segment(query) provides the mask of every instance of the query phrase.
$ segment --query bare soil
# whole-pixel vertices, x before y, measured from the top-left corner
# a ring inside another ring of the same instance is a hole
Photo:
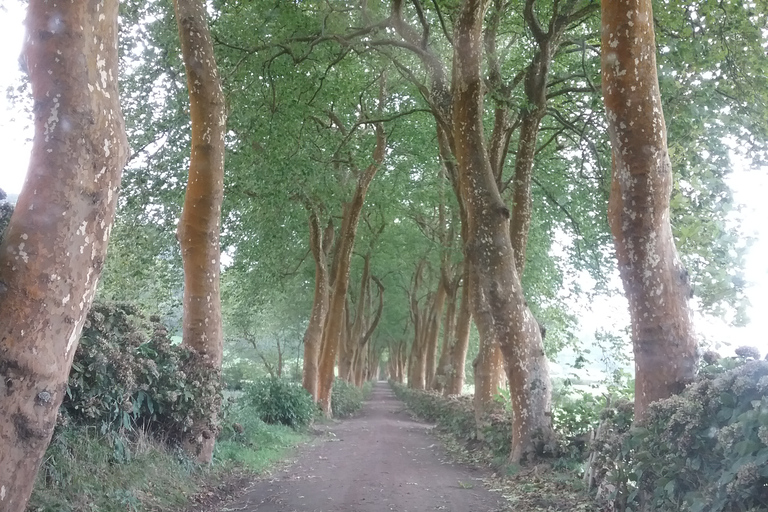
[[[408,512],[438,511],[457,512],[495,512],[504,510],[502,497],[484,488],[482,478],[486,475],[478,470],[451,462],[436,438],[431,434],[432,426],[412,419],[386,383],[376,383],[370,399],[357,417],[330,425],[318,441],[304,448],[294,462],[267,478],[253,482],[239,498],[211,509],[223,512]]]

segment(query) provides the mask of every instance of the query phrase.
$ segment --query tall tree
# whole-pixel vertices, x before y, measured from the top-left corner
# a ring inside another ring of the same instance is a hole
[[[359,220],[369,186],[385,159],[387,142],[383,122],[378,120],[374,125],[375,144],[370,164],[363,170],[354,169],[356,175],[354,192],[350,200],[344,203],[342,219],[334,263],[334,283],[329,302],[328,318],[324,331],[319,362],[318,383],[318,400],[326,416],[331,417],[331,394],[334,377],[334,368],[345,322],[344,312],[349,282],[350,264]],[[379,116],[384,110],[384,103],[386,95],[386,82],[385,75],[381,74],[377,108]]]
[[[549,442],[553,434],[551,419],[551,383],[538,325],[526,303],[515,261],[515,254],[510,236],[510,211],[503,201],[495,181],[483,134],[483,123],[482,30],[487,0],[464,0],[456,21],[453,72],[453,125],[455,152],[459,175],[459,188],[467,213],[467,237],[465,241],[465,254],[470,263],[469,282],[470,304],[481,338],[499,344],[506,360],[513,412],[511,461],[521,461],[535,456],[538,441]]]
[[[220,223],[223,194],[226,109],[207,20],[207,14],[204,0],[174,0],[174,4],[189,93],[192,130],[191,141],[192,146],[187,189],[177,234],[181,248],[184,271],[184,295],[183,344],[192,349],[196,355],[197,362],[209,370],[211,379],[216,379],[221,368],[223,345],[220,291]],[[211,462],[215,440],[218,410],[210,410],[208,418],[198,418],[185,441],[186,447],[200,462]]]
[[[322,230],[317,214],[312,204],[308,202],[307,207],[310,212],[309,222],[310,232],[310,247],[315,263],[315,284],[312,308],[308,325],[303,340],[304,344],[302,382],[303,386],[312,396],[316,402],[317,399],[318,366],[324,325],[328,309],[329,295],[329,280],[327,260],[329,252],[333,242],[333,224],[329,223],[326,228]]]
[[[657,75],[653,11],[650,0],[627,0],[620,2],[604,2],[602,6],[602,84],[613,159],[613,172],[608,217],[614,238],[620,273],[629,304],[636,371],[635,421],[642,421],[649,403],[679,392],[694,378],[697,361],[697,348],[688,301],[691,292],[688,275],[677,254],[670,223],[670,196],[672,189],[672,168],[667,147],[667,136]]]
[[[113,221],[121,172],[127,158],[127,145],[118,94],[117,29],[118,1],[52,3],[32,0],[27,10],[27,36],[24,53],[35,103],[35,135],[27,178],[0,248],[0,373],[3,382],[0,391],[0,509],[6,512],[24,511],[42,458],[51,438],[79,337],[98,284]]]

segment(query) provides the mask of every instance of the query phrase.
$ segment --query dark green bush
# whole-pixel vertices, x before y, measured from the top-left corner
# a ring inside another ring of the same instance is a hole
[[[300,384],[279,378],[265,377],[256,381],[245,389],[244,400],[252,404],[257,410],[262,421],[271,424],[281,424],[296,428],[307,426],[312,420],[316,411],[316,407],[311,396]]]
[[[331,400],[331,406],[334,417],[340,418],[349,417],[361,409],[365,398],[364,388],[360,388],[346,381],[337,378],[333,384]]]
[[[608,427],[597,439],[595,448],[598,456],[598,481],[602,473],[603,488],[613,490],[605,495],[617,510],[638,510],[641,505],[646,510],[665,511],[726,512],[764,510],[768,499],[768,395],[768,361],[743,361],[741,366],[725,371],[715,363],[703,371],[701,377],[681,394],[650,405],[647,421],[642,428],[629,428],[628,408],[608,418]],[[728,366],[734,360],[725,360]]]
[[[89,312],[69,377],[67,392],[61,410],[63,422],[71,421],[79,425],[98,425],[103,433],[131,429],[137,425],[173,443],[177,443],[181,437],[193,424],[215,436],[219,426],[205,423],[209,411],[218,408],[221,398],[218,371],[187,349],[171,343],[167,330],[161,324],[147,322],[135,306],[123,303],[95,303]]]

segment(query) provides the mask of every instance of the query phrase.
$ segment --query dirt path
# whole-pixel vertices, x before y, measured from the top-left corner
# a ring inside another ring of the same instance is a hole
[[[458,512],[494,512],[503,510],[500,496],[486,490],[480,480],[481,472],[449,463],[436,439],[429,434],[430,426],[411,419],[386,383],[376,383],[370,399],[359,416],[330,427],[326,441],[317,443],[304,450],[293,464],[268,479],[256,482],[241,498],[217,509],[221,512],[411,512],[435,511]]]

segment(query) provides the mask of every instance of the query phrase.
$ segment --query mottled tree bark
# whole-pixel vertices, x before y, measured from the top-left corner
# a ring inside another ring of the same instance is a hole
[[[24,51],[35,105],[34,114],[35,134],[27,177],[0,248],[0,457],[0,509],[4,512],[24,512],[38,469],[52,435],[78,341],[99,280],[113,222],[119,184],[128,149],[118,97],[117,1],[56,3],[33,0],[29,2],[26,24],[27,36]]]
[[[470,266],[469,284],[470,304],[481,339],[499,344],[507,363],[513,414],[511,460],[516,462],[536,456],[539,441],[548,442],[553,436],[551,421],[551,389],[546,358],[537,324],[526,304],[516,266],[509,228],[510,212],[502,200],[494,178],[483,135],[482,33],[483,22],[487,0],[466,0],[462,6],[454,28],[453,117],[455,153],[458,165],[460,190],[467,214],[467,238],[465,242],[465,254]]]
[[[312,309],[307,329],[304,336],[304,347],[302,381],[302,385],[317,402],[318,367],[322,335],[328,309],[329,295],[329,280],[327,264],[327,257],[333,240],[333,226],[330,222],[324,231],[320,227],[319,220],[316,213],[310,208],[309,224],[310,228],[310,246],[315,262],[315,286]]]
[[[219,378],[223,352],[223,339],[220,298],[220,247],[219,243],[221,208],[223,192],[226,110],[203,0],[174,0],[174,4],[190,99],[190,114],[192,127],[190,169],[183,209],[177,230],[184,270],[183,327],[183,344],[195,352],[200,364],[211,369],[211,378]],[[213,407],[208,418],[197,419],[185,441],[185,448],[201,462],[211,462],[215,439],[218,407]]]
[[[697,360],[697,348],[688,301],[690,290],[687,274],[677,255],[670,224],[670,195],[672,187],[672,170],[666,142],[666,130],[657,78],[652,7],[650,0],[618,0],[602,4],[602,84],[613,157],[613,174],[608,216],[615,243],[620,273],[629,303],[636,370],[635,420],[642,422],[649,403],[679,392],[694,378]]]

